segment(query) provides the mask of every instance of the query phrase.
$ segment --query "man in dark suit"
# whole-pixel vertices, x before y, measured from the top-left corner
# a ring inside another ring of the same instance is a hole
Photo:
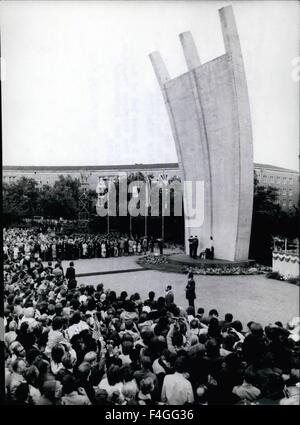
[[[160,251],[160,255],[163,255],[163,239],[159,238],[158,240],[157,238],[158,246]]]
[[[197,252],[199,244],[199,241],[197,236],[194,237],[193,246],[193,258],[196,259],[197,257]]]
[[[166,293],[165,297],[166,305],[168,306],[174,303],[174,295],[172,291],[172,286],[170,285],[168,285],[166,289]]]
[[[193,277],[193,273],[190,272],[188,275],[188,282],[186,288],[186,298],[188,301],[189,306],[193,307],[195,310],[195,301],[196,297],[195,290],[195,282]]]
[[[66,271],[66,278],[68,281],[75,280],[76,276],[76,272],[74,267],[74,263],[70,261],[69,266]]]
[[[190,236],[189,240],[188,238],[189,246],[189,255],[192,259],[193,255],[193,251],[194,237],[192,236]]]
[[[211,235],[210,240],[210,257],[213,261],[214,257],[214,249],[213,242],[213,238]]]
[[[154,251],[154,240],[152,236],[150,239],[149,245],[151,253],[155,252]]]

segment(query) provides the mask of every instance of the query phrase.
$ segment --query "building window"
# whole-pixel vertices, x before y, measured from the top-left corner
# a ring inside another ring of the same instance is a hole
[[[286,204],[285,200],[282,204],[282,205],[285,209],[286,206]]]
[[[270,176],[270,183],[273,183],[274,181],[274,176]]]
[[[284,190],[282,190],[282,194],[284,197],[287,193],[287,192],[284,188]]]
[[[290,188],[289,192],[289,196],[292,197],[293,196],[293,192]]]
[[[293,203],[290,199],[289,204],[289,208],[291,209],[293,205]]]
[[[277,176],[276,180],[278,185],[279,185],[281,180],[280,176]]]
[[[264,175],[263,178],[263,182],[264,184],[267,183],[267,176]]]
[[[283,183],[285,186],[286,182],[286,177],[283,177]]]
[[[289,184],[292,185],[293,183],[293,179],[291,178],[289,178]]]

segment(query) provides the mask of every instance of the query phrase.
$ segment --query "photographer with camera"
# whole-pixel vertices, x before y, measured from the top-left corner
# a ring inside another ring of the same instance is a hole
[[[169,331],[167,335],[167,345],[168,349],[171,353],[175,353],[177,354],[181,351],[187,352],[191,345],[191,337],[190,328],[188,323],[185,318],[181,317],[173,317],[174,323],[171,324]]]

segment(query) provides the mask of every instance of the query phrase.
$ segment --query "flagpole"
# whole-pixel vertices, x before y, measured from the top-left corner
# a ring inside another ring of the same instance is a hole
[[[146,173],[145,178],[145,184],[146,182],[145,191],[145,235],[147,238],[147,223],[148,207],[148,192],[147,194],[148,186],[148,177]]]
[[[109,233],[110,224],[109,221],[109,183],[108,186],[108,199],[107,197],[108,203],[108,207],[107,222],[107,233]]]
[[[129,219],[129,236],[131,239],[132,229],[132,223],[131,219],[132,219],[130,210],[128,207]],[[130,197],[129,201],[130,203],[132,196],[130,195],[128,196]],[[128,180],[127,183],[128,185]]]
[[[164,215],[165,199],[165,191],[164,182],[163,180],[162,197],[162,227],[161,232],[162,236],[162,240],[164,240]],[[163,170],[163,175],[165,178],[165,170]]]
[[[130,239],[132,236],[133,222],[131,213],[129,211],[130,215]],[[134,190],[136,187],[137,186],[133,186],[132,190],[133,190],[131,194],[131,200],[133,196],[134,197],[135,197]],[[134,180],[131,181],[136,181],[136,175],[134,172],[133,177]]]

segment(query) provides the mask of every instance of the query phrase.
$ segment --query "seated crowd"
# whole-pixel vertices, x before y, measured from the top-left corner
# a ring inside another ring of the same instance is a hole
[[[194,309],[193,305],[185,309],[169,297],[156,297],[154,292],[150,292],[144,301],[137,292],[129,296],[125,290],[118,294],[100,284],[93,286],[78,286],[76,281],[68,282],[63,274],[54,274],[51,268],[45,268],[40,261],[25,262],[20,259],[6,258],[4,262],[5,330],[5,387],[7,403],[16,404],[55,405],[190,405],[281,404],[299,404],[299,375],[300,367],[299,318],[292,319],[285,327],[280,321],[264,327],[255,321],[249,322],[246,329],[229,312],[222,320],[215,308],[206,315],[203,308]]]

